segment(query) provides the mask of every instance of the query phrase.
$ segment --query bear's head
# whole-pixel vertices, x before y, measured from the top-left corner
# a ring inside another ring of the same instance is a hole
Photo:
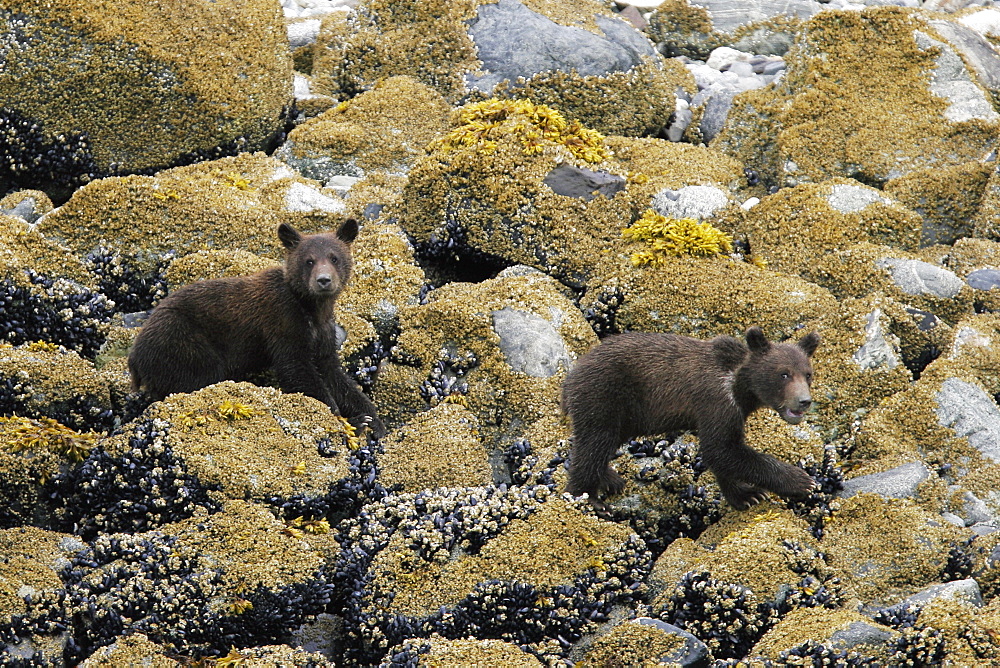
[[[290,225],[283,223],[278,227],[278,236],[286,250],[285,267],[285,280],[293,291],[300,295],[322,300],[335,299],[347,284],[352,270],[352,259],[350,245],[358,235],[359,226],[355,219],[347,219],[335,233],[324,233],[312,235],[302,235]]]
[[[762,405],[771,406],[787,423],[796,424],[801,422],[812,403],[810,389],[813,374],[810,359],[821,341],[817,332],[811,332],[796,343],[771,343],[759,327],[750,327],[746,333],[746,341],[751,355],[740,371],[745,375],[753,393]]]

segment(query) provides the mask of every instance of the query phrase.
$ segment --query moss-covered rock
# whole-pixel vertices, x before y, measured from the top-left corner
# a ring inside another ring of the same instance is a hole
[[[146,266],[159,260],[165,255],[182,255],[204,250],[238,249],[276,259],[284,256],[275,231],[281,222],[286,222],[307,233],[334,229],[339,225],[343,203],[319,192],[314,183],[299,176],[284,163],[259,153],[247,154],[163,171],[154,176],[131,176],[99,179],[78,190],[68,202],[39,221],[37,227],[39,234],[65,245],[78,255],[85,255],[102,246],[117,248]]]
[[[679,85],[694,93],[694,81],[680,63],[664,62],[645,38],[603,4],[594,0],[566,0],[557,3],[469,0],[457,2],[392,2],[365,0],[349,18],[331,17],[325,19],[314,50],[313,73],[316,93],[349,97],[373,87],[378,80],[405,74],[436,88],[452,105],[471,96],[525,97],[539,104],[554,105],[571,117],[607,133],[637,135],[655,132],[667,122],[674,109],[675,93]]]
[[[66,611],[81,623],[74,627],[76,647],[85,654],[112,642],[125,633],[141,633],[161,639],[185,653],[225,655],[231,648],[272,642],[289,637],[292,630],[323,610],[330,599],[330,588],[323,570],[329,566],[319,551],[292,533],[264,507],[242,501],[228,501],[216,514],[201,514],[147,533],[101,535],[73,561],[73,567],[66,577]]]
[[[188,394],[176,394],[151,406],[142,418],[130,424],[125,432],[101,442],[82,465],[60,481],[65,521],[77,523],[83,532],[145,529],[188,517],[199,508],[217,510],[221,499],[251,499],[271,506],[284,519],[310,522],[341,518],[382,493],[375,480],[371,453],[360,444],[349,424],[322,403],[299,394],[284,394],[275,389],[228,381]]]
[[[888,499],[874,494],[860,493],[842,502],[826,525],[826,533],[820,544],[829,559],[829,563],[866,605],[884,605],[898,602],[926,585],[939,581],[947,560],[949,545],[967,537],[967,533],[922,510],[908,500]]]
[[[372,89],[313,118],[296,127],[276,155],[305,176],[325,183],[333,176],[343,175],[359,177],[376,170],[405,173],[413,162],[423,156],[425,146],[447,128],[451,107],[436,90],[408,76],[395,76],[378,82]]]
[[[373,394],[381,413],[396,424],[457,394],[478,420],[484,441],[492,448],[514,439],[532,422],[557,413],[561,380],[572,361],[596,342],[596,336],[556,281],[536,270],[516,267],[480,284],[451,283],[428,293],[426,304],[401,308],[399,338],[380,374]]]
[[[268,2],[158,5],[131,2],[103,5],[67,0],[55,4],[30,0],[4,1],[0,32],[20,35],[20,47],[9,52],[0,84],[4,105],[2,119],[7,135],[13,138],[5,153],[5,179],[56,188],[79,185],[95,177],[153,169],[242,150],[262,150],[281,127],[282,117],[292,98],[291,60],[283,21],[276,7]],[[145,110],[140,119],[135,109]]]
[[[640,540],[626,528],[594,518],[542,486],[501,491],[494,487],[390,496],[345,528],[344,560],[336,567],[346,575],[346,626],[350,642],[349,659],[364,664],[379,658],[390,648],[408,638],[426,638],[435,632],[446,638],[493,637],[519,644],[546,643],[561,637],[562,649],[608,615],[614,602],[629,600],[648,568],[649,556]]]
[[[22,527],[0,530],[0,551],[4,556],[0,569],[0,661],[7,663],[31,662],[37,665],[61,665],[65,658],[64,652],[70,644],[71,622],[62,605],[63,582],[59,574],[86,546],[76,537],[33,527]]]
[[[960,59],[960,49],[949,42],[953,32],[941,17],[896,7],[870,7],[860,11],[822,11],[806,22],[786,60],[788,69],[778,86],[737,95],[728,123],[712,144],[756,169],[766,184],[784,186],[842,176],[877,185],[917,169],[951,167],[979,160],[996,145],[996,129],[1000,117],[989,102],[988,83]]]

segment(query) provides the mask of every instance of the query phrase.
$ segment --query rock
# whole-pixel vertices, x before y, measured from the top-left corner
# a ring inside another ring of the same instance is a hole
[[[292,101],[291,61],[284,21],[274,2],[152,5],[141,2],[121,2],[112,7],[71,0],[28,7],[6,3],[9,11],[0,22],[0,30],[20,46],[7,52],[0,93],[5,101],[0,123],[12,141],[4,152],[3,191],[15,182],[42,188],[64,200],[74,187],[105,176],[152,170],[232,154],[240,150],[264,150],[280,130],[284,112]]]
[[[589,202],[600,194],[609,199],[625,188],[625,179],[607,172],[590,170],[563,163],[557,166],[543,179],[543,183],[559,195],[578,198]]]
[[[1000,286],[1000,269],[985,268],[973,271],[966,275],[965,280],[968,285],[974,289],[987,291]]]
[[[898,344],[894,345],[887,340],[883,325],[883,314],[877,309],[869,316],[865,329],[865,342],[852,357],[861,371],[882,368],[891,370],[897,366],[900,362],[896,352]]]
[[[708,665],[709,652],[705,644],[693,635],[674,625],[650,617],[640,617],[618,625],[610,632],[598,638],[580,662],[576,664],[582,668],[605,666],[615,661],[621,661],[627,665],[648,663],[655,665],[667,664],[694,668]]]
[[[406,641],[390,649],[380,665],[400,665],[410,660],[415,665],[489,665],[516,668],[540,668],[544,665],[534,656],[520,649],[515,643],[494,639],[448,639],[435,635],[429,639],[419,638]]]
[[[881,473],[875,473],[845,480],[843,489],[837,496],[848,498],[862,492],[874,493],[886,498],[916,498],[918,491],[918,486],[930,476],[930,472],[922,462],[911,462],[888,470]]]
[[[792,611],[767,632],[753,648],[753,655],[775,659],[792,654],[822,660],[824,651],[841,652],[855,651],[868,655],[886,652],[891,642],[898,637],[898,633],[886,626],[874,623],[862,614],[848,609],[833,610],[820,608],[801,608]]]
[[[731,203],[728,193],[714,186],[691,185],[675,190],[663,190],[655,195],[652,202],[652,208],[658,213],[669,218],[685,218],[708,219]]]
[[[990,88],[935,25],[938,16],[888,7],[868,7],[861,11],[823,11],[808,19],[798,39],[802,48],[787,53],[787,71],[778,86],[740,95],[724,128],[712,145],[738,158],[760,173],[764,184],[786,186],[844,176],[871,184],[881,184],[916,170],[942,169],[980,160],[996,146],[987,128],[999,121],[984,91]],[[905,70],[880,68],[879,63],[905,63]],[[761,143],[764,136],[778,137],[778,142]],[[874,86],[883,93],[874,99],[870,93]],[[823,101],[839,99],[837,106]],[[900,86],[901,81],[912,81],[912,85]],[[821,94],[816,82],[824,82]]]
[[[969,444],[978,450],[986,457],[995,462],[1000,462],[1000,411],[992,397],[975,385],[959,378],[948,378],[942,384],[935,397],[937,405],[934,409],[940,425],[952,429],[957,437],[968,439]]]
[[[27,224],[33,224],[41,216],[53,210],[53,204],[44,192],[35,190],[22,190],[8,195],[0,199],[0,214],[22,218]]]
[[[921,607],[935,600],[957,600],[965,602],[977,607],[984,606],[984,601],[978,584],[974,579],[957,580],[941,584],[932,585],[888,608],[889,612],[901,612],[912,606]]]
[[[306,177],[325,183],[342,176],[359,178],[375,170],[405,173],[416,160],[424,154],[424,146],[446,129],[451,108],[436,90],[408,76],[389,77],[361,95],[328,110],[296,127],[275,155]]]
[[[649,556],[641,540],[626,527],[597,519],[550,492],[545,486],[499,490],[495,487],[456,489],[388,497],[351,525],[337,569],[350,575],[343,582],[359,605],[345,616],[345,630],[356,640],[348,651],[348,661],[370,665],[403,640],[435,634],[448,637],[459,634],[522,643],[560,635],[571,642],[608,616],[614,603],[630,600],[649,567]],[[509,614],[493,614],[496,599],[508,600]]]
[[[376,403],[391,420],[409,420],[412,413],[423,411],[447,399],[463,401],[477,418],[482,437],[496,462],[498,439],[516,438],[532,422],[557,413],[561,382],[570,361],[583,354],[597,340],[591,329],[556,281],[536,270],[519,271],[515,268],[479,284],[451,283],[430,292],[424,305],[402,307],[399,312],[400,331],[397,343],[379,375],[374,392]],[[532,340],[542,332],[542,340]]]
[[[451,103],[491,96],[529,99],[536,103],[558,106],[564,113],[599,131],[635,136],[656,132],[666,124],[675,107],[676,88],[694,89],[682,65],[661,59],[644,35],[604,5],[587,0],[564,0],[544,6],[512,0],[493,2],[470,0],[439,9],[420,8],[403,14],[385,10],[376,2],[367,2],[344,23],[324,22],[317,44],[313,70],[318,93],[354,95],[373,86],[377,80],[406,74],[434,87]],[[593,76],[614,95],[595,94]]]
[[[403,492],[417,492],[448,487],[473,487],[490,485],[494,482],[487,450],[479,440],[478,419],[466,408],[456,403],[442,403],[418,415],[403,426],[392,431],[382,442],[383,453],[377,456],[383,485],[390,489],[400,487]],[[509,477],[505,471],[497,477],[501,480]]]

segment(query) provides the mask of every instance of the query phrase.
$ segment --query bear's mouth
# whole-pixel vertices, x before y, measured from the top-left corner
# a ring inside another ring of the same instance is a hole
[[[786,422],[790,424],[798,424],[805,418],[805,411],[795,411],[789,408],[784,408],[778,412]]]

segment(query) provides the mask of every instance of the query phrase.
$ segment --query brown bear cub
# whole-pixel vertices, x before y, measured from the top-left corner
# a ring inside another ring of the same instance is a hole
[[[256,373],[271,369],[284,392],[300,392],[323,402],[357,427],[369,426],[377,438],[386,432],[372,403],[342,369],[336,345],[334,303],[350,278],[352,263],[350,246],[358,232],[358,222],[350,218],[334,233],[303,235],[289,225],[281,224],[276,232],[286,251],[284,268],[272,268],[250,276],[208,280],[184,286],[160,302],[145,323],[130,352],[128,363],[135,392],[142,386],[153,400],[160,400],[170,393],[190,392],[224,380],[244,380]]]
[[[741,510],[765,499],[767,490],[787,498],[806,495],[816,484],[804,470],[752,449],[745,442],[744,426],[747,416],[760,407],[772,407],[787,423],[798,424],[811,404],[810,388],[812,377],[810,359],[819,344],[819,334],[812,332],[794,344],[769,342],[760,328],[752,327],[746,331],[746,344],[726,335],[707,341],[671,334],[629,333],[609,337],[580,358],[568,373],[563,386],[562,407],[571,419],[574,436],[570,459],[568,492],[576,495],[588,492],[593,499],[601,490],[611,495],[621,492],[625,482],[608,464],[621,444],[637,436],[696,429],[703,461],[715,476],[728,503]]]

